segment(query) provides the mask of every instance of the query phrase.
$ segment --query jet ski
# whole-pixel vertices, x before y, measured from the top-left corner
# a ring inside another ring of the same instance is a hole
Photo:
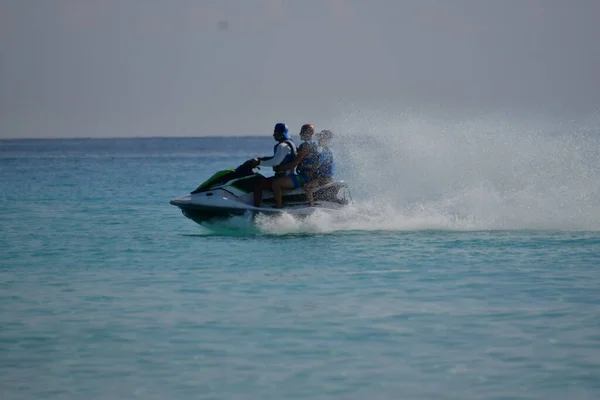
[[[179,207],[184,216],[199,224],[210,222],[221,219],[227,219],[233,216],[250,214],[254,216],[261,213],[272,215],[287,213],[297,216],[307,216],[319,210],[327,212],[338,212],[351,201],[346,198],[351,196],[345,181],[333,181],[324,185],[313,188],[314,207],[309,206],[303,188],[283,191],[283,202],[284,208],[274,208],[274,196],[272,191],[263,191],[262,207],[253,207],[253,194],[255,182],[266,177],[258,172],[259,168],[252,168],[253,160],[248,160],[234,170],[223,170],[216,173],[187,195],[170,200],[170,204]]]

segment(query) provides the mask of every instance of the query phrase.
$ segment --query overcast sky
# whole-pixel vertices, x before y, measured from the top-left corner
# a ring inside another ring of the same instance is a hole
[[[440,110],[457,109],[479,111],[502,110],[560,113],[592,113],[600,108],[600,0],[591,0],[221,0],[0,0],[0,137],[80,137],[242,135],[269,134],[275,121],[288,122],[294,130],[307,120],[324,125],[352,109],[403,109]]]

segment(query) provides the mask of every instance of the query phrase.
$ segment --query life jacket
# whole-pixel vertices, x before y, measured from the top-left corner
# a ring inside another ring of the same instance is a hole
[[[274,147],[274,154],[276,153],[277,147],[284,143],[288,145],[292,150],[283,160],[279,165],[284,165],[294,161],[297,155],[297,149],[292,139],[287,139],[283,141],[278,143]],[[293,173],[293,169],[277,172],[275,170],[275,176],[284,176]]]
[[[308,149],[308,155],[303,159],[300,162],[296,168],[296,172],[300,175],[312,175],[316,174],[319,164],[319,155],[318,146],[316,141],[309,141],[302,143],[299,150]]]
[[[333,177],[335,170],[335,163],[334,159],[333,154],[330,149],[325,148],[321,152],[319,161],[319,165],[317,175],[321,179],[326,178]]]

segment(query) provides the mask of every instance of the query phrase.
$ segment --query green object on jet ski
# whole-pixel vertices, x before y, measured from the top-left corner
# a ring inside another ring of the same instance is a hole
[[[231,169],[227,169],[229,170],[225,170],[219,171],[217,172],[199,186],[197,190],[202,189],[208,187],[214,182],[216,181],[223,176],[227,174],[229,174],[235,172],[235,170]]]

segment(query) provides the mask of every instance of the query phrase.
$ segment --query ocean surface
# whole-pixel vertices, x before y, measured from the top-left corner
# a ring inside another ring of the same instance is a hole
[[[598,136],[586,133],[484,132],[465,125],[453,133],[414,134],[408,126],[404,136],[348,135],[334,143],[338,177],[349,183],[354,203],[338,218],[318,214],[306,219],[241,217],[205,228],[185,218],[168,200],[187,194],[217,170],[233,168],[251,157],[272,155],[272,137],[39,140],[0,140],[0,399],[33,399],[600,399],[600,165]]]

